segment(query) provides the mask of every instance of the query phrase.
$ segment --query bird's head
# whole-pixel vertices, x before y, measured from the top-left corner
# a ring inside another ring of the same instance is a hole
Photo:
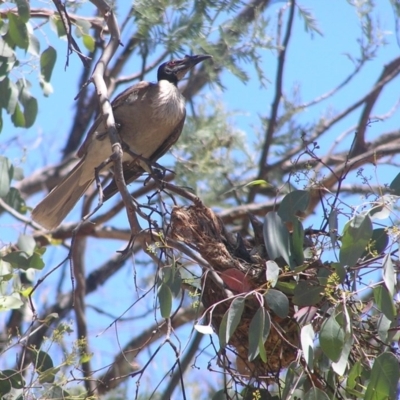
[[[158,70],[158,81],[162,80],[166,80],[176,85],[186,74],[190,70],[196,65],[201,62],[208,59],[213,57],[209,55],[195,55],[191,56],[187,54],[183,59],[174,60],[161,64]]]

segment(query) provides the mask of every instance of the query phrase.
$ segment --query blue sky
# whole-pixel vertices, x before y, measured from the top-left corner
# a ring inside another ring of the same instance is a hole
[[[359,20],[351,6],[345,0],[303,0],[302,5],[312,11],[323,33],[322,37],[315,33],[312,38],[303,30],[304,22],[296,15],[294,31],[289,47],[284,83],[285,92],[289,92],[294,84],[300,84],[302,101],[306,102],[330,90],[342,81],[352,70],[352,63],[344,54],[358,55]],[[28,130],[14,128],[3,113],[5,122],[0,141],[0,150],[22,167],[27,175],[35,169],[58,161],[70,127],[70,119],[74,113],[75,103],[73,99],[79,91],[77,80],[81,70],[81,61],[74,54],[70,58],[70,65],[65,71],[66,42],[58,40],[53,32],[45,28],[42,43],[44,49],[47,41],[57,48],[58,57],[52,80],[54,92],[50,97],[44,99],[36,82],[32,90],[39,100],[39,114],[35,125]],[[237,110],[240,114],[234,118],[235,125],[244,131],[249,142],[255,141],[254,130],[261,129],[258,115],[266,116],[269,112],[274,89],[276,66],[275,53],[271,50],[265,50],[263,57],[264,73],[270,81],[265,88],[261,88],[250,65],[242,65],[251,72],[249,83],[244,84],[226,71],[221,78],[226,90],[216,94],[225,102],[227,110]],[[384,64],[396,57],[400,50],[395,33],[395,20],[389,0],[379,0],[379,19],[389,45],[378,49],[378,55],[347,88],[337,95],[306,111],[300,118],[310,121],[318,118],[320,112],[329,107],[335,110],[344,108],[366,93],[378,78]],[[113,278],[96,294],[88,297],[88,304],[99,304],[117,316],[133,301],[134,285],[132,274],[137,260],[132,259],[131,263]],[[93,311],[89,310],[91,342],[93,349],[102,349],[102,353],[94,356],[94,366],[99,367],[109,364],[118,347],[115,330],[110,329],[102,335],[96,336],[106,328],[111,321],[100,317]],[[94,269],[124,244],[115,242],[107,244],[103,241],[90,240],[91,252],[87,267],[89,272]],[[383,94],[374,109],[374,114],[385,114],[398,101],[400,90],[400,81],[398,77]],[[0,240],[5,243],[14,242],[22,227],[10,217],[1,216],[0,223],[2,230]],[[332,129],[320,143],[322,149],[330,145],[337,136],[356,123],[359,114],[358,110]],[[397,109],[395,115],[388,121],[372,124],[367,133],[367,138],[372,139],[383,132],[400,128],[400,114]],[[141,326],[131,327],[135,322],[120,325],[118,337],[122,346]],[[49,266],[55,266],[65,253],[60,247],[48,251],[47,261]],[[158,377],[164,362],[166,365],[170,354],[159,358],[152,368]],[[395,171],[383,169],[378,172],[384,182],[390,182],[395,177]],[[267,13],[273,21],[283,2],[276,2],[269,7]],[[37,302],[45,302],[47,298],[52,298],[50,283],[57,281],[55,276],[53,281],[48,281],[48,291],[36,298]],[[33,207],[40,198],[42,194],[28,200],[28,205]],[[32,70],[28,78],[34,83],[37,79],[37,70]],[[205,88],[202,94],[206,95],[218,89],[214,86]],[[344,147],[349,146],[353,135],[349,135],[349,139],[343,143]],[[153,71],[146,79],[153,81],[156,77]],[[70,290],[70,280],[66,279],[65,290]],[[141,314],[136,308],[129,316]],[[204,367],[198,374],[208,373]],[[271,25],[271,35],[275,31]],[[143,359],[148,356],[144,352]],[[143,266],[137,265],[138,270]]]

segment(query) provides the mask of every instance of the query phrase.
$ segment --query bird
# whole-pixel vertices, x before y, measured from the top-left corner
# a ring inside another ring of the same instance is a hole
[[[111,103],[118,134],[124,147],[128,147],[130,151],[124,151],[122,159],[124,174],[127,184],[136,179],[144,172],[149,170],[149,166],[168,151],[171,146],[177,141],[182,131],[186,115],[185,100],[177,87],[178,82],[184,78],[188,71],[201,62],[212,57],[208,55],[187,55],[181,59],[171,60],[160,65],[157,72],[157,83],[142,81],[128,88],[117,96]],[[77,154],[80,160],[77,164],[68,174],[33,210],[31,215],[32,220],[48,230],[53,230],[58,227],[95,180],[95,170],[112,155],[111,144],[103,118],[100,114],[95,120]],[[115,181],[104,190],[107,199],[117,192]],[[139,156],[135,158],[131,154]]]

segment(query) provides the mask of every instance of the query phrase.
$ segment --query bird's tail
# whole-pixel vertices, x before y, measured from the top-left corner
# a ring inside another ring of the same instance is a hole
[[[32,219],[46,229],[51,230],[59,226],[62,221],[73,208],[89,187],[94,180],[94,170],[89,176],[85,162],[83,158],[66,177],[63,181],[59,184],[36,206],[32,212]]]

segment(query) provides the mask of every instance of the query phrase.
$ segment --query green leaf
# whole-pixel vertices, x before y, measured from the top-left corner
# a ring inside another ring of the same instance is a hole
[[[383,266],[383,279],[388,290],[390,295],[393,296],[395,292],[395,287],[397,279],[396,280],[396,275],[390,254],[386,254],[383,260],[382,268]]]
[[[10,188],[10,189],[4,200],[7,204],[19,212],[23,214],[25,214],[27,211],[26,205],[19,192],[16,188]],[[0,189],[1,187],[1,182],[0,184]],[[2,210],[1,206],[0,210]]]
[[[8,114],[13,114],[18,103],[18,99],[19,91],[17,86],[7,77],[0,81],[0,90],[1,94],[0,99],[0,107],[6,109]]]
[[[264,296],[267,304],[270,309],[275,312],[275,314],[281,318],[287,318],[289,311],[289,300],[285,294],[278,290],[272,289],[268,289]]]
[[[13,252],[8,254],[2,257],[3,260],[11,264],[13,268],[20,268],[25,270],[29,268],[29,257],[25,252],[21,251],[15,251]]]
[[[45,265],[43,260],[40,254],[36,251],[35,252],[29,259],[29,268],[32,268],[37,270],[41,270],[43,269]]]
[[[66,34],[65,29],[60,17],[58,15],[54,15],[50,17],[50,26],[53,31],[60,37],[66,36]]]
[[[158,290],[158,294],[160,306],[161,316],[164,318],[169,318],[171,314],[172,306],[172,293],[170,289],[166,284],[162,283],[159,288]]]
[[[235,331],[241,320],[241,318],[244,308],[245,302],[245,298],[241,297],[236,297],[232,302],[227,312],[226,329],[226,334],[225,343],[229,343],[229,341]]]
[[[314,339],[315,335],[314,330],[311,324],[308,324],[302,327],[300,336],[301,340],[301,345],[303,353],[304,358],[306,361],[307,365],[311,372],[313,371],[314,367],[313,362],[314,364]]]
[[[304,229],[301,222],[297,219],[296,219],[292,221],[293,225],[293,232],[291,236],[292,250],[293,257],[296,261],[297,266],[298,265],[302,265],[304,261]]]
[[[397,389],[400,376],[399,363],[395,356],[389,352],[385,352],[376,358],[372,368],[370,380],[367,389],[365,393],[364,400],[384,400],[397,398]]]
[[[11,391],[12,387],[11,388],[11,383],[7,376],[3,375],[3,371],[0,371],[0,398],[4,398],[2,397],[7,394]]]
[[[7,157],[1,156],[0,157],[0,198],[3,198],[9,193],[10,189],[10,185],[11,179],[10,172],[11,164]]]
[[[0,382],[5,377],[14,389],[21,389],[25,386],[25,382],[23,378],[21,373],[16,370],[8,369],[9,370],[4,370],[0,372]]]
[[[293,295],[295,290],[297,286],[297,283],[294,281],[288,282],[284,282],[278,281],[276,285],[276,288],[288,295]]]
[[[40,43],[38,39],[34,34],[30,33],[29,34],[29,45],[27,51],[34,56],[37,57],[40,55]]]
[[[42,372],[39,372],[39,381],[41,384],[46,383],[54,383],[56,378],[56,375],[60,370],[62,368],[58,367],[52,367],[54,368],[49,368]]]
[[[51,46],[48,47],[48,48],[43,51],[40,57],[40,65],[42,78],[47,82],[50,82],[51,77],[56,61],[57,57],[57,53],[55,49]]]
[[[264,307],[260,307],[256,312],[250,323],[249,330],[249,341],[248,360],[253,361],[259,354],[262,361],[266,362],[266,356],[264,344],[269,335],[270,327],[270,318],[268,313]]]
[[[291,396],[295,390],[303,385],[305,377],[304,370],[303,366],[301,366],[294,360],[289,366],[286,374],[283,392],[282,393],[282,399],[289,399],[293,396]]]
[[[388,338],[388,331],[391,326],[391,322],[382,312],[379,317],[377,324],[377,332],[380,339],[384,343],[389,345]]]
[[[347,385],[346,389],[353,389],[356,387],[357,383],[357,379],[362,375],[363,367],[360,361],[357,361],[352,367],[349,372],[348,374],[347,381]]]
[[[366,248],[372,235],[372,223],[370,217],[367,215],[357,215],[345,225],[344,231],[342,237],[342,244],[339,255],[340,262],[342,266],[353,267],[365,251]]]
[[[353,336],[351,335],[346,335],[346,336],[342,352],[338,361],[332,363],[332,368],[338,376],[344,376],[346,369],[348,365],[348,360],[353,344]]]
[[[343,283],[346,277],[347,273],[346,274],[346,269],[339,263],[332,263],[331,266],[334,269],[340,280],[340,283]]]
[[[300,281],[297,285],[294,291],[293,303],[301,307],[305,306],[309,306],[316,305],[322,298],[322,294],[324,290],[322,286],[312,284],[311,282],[305,281]]]
[[[295,267],[291,259],[290,245],[290,241],[289,232],[279,215],[275,212],[269,212],[265,217],[263,227],[264,240],[267,251],[271,259],[275,260],[280,257],[282,257],[292,269]]]
[[[307,209],[310,199],[310,195],[308,191],[302,190],[296,190],[289,193],[283,198],[279,208],[278,214],[281,218],[283,222],[292,222],[298,219],[299,216],[302,216]]]
[[[28,0],[15,0],[16,4],[17,4],[18,14],[21,20],[21,21],[25,22],[25,23],[29,21],[30,17],[30,6]]]
[[[24,107],[24,111],[23,111],[25,122],[25,123],[24,127],[27,128],[31,127],[34,123],[35,122],[38,111],[38,104],[36,98],[32,97],[26,88],[23,88],[20,93],[20,96],[19,96],[21,103]]]
[[[391,321],[395,318],[396,312],[392,296],[390,294],[385,286],[379,285],[373,289],[374,298],[378,309]]]
[[[27,27],[25,23],[22,19],[11,12],[7,14],[9,22],[9,28],[8,33],[12,41],[16,46],[25,50],[29,47],[29,38],[28,31]]]
[[[394,195],[400,196],[400,172],[391,183],[390,185],[390,189],[391,189]]]
[[[14,51],[0,35],[0,61],[1,59],[0,66],[0,77],[6,76],[14,67],[14,66],[18,64],[18,60],[17,59]],[[0,100],[0,104],[5,102]],[[4,94],[3,92],[2,95]]]
[[[224,348],[227,344],[226,337],[227,339],[227,323],[228,313],[226,312],[223,317],[220,324],[218,333],[220,345],[221,348]]]
[[[49,354],[41,350],[32,349],[29,351],[31,351],[33,358],[34,367],[38,372],[42,373],[50,369],[54,368],[54,365],[52,359]]]
[[[17,103],[13,114],[11,118],[12,121],[15,127],[25,127],[26,124],[25,117],[21,109],[19,104]]]
[[[307,392],[304,398],[304,400],[329,400],[329,397],[325,392],[318,388],[314,387]]]
[[[82,37],[83,43],[86,48],[91,52],[93,52],[95,49],[95,40],[91,35],[85,34]]]
[[[0,57],[7,59],[14,57],[15,59],[15,53],[14,51],[2,37],[0,35]]]
[[[323,351],[328,358],[334,362],[338,361],[342,352],[344,346],[345,334],[343,329],[336,320],[335,315],[331,315],[322,325],[320,333],[320,344]]]
[[[271,260],[266,261],[266,281],[270,283],[271,287],[275,287],[276,283],[277,284],[280,271],[280,269],[278,265],[275,261]]]

